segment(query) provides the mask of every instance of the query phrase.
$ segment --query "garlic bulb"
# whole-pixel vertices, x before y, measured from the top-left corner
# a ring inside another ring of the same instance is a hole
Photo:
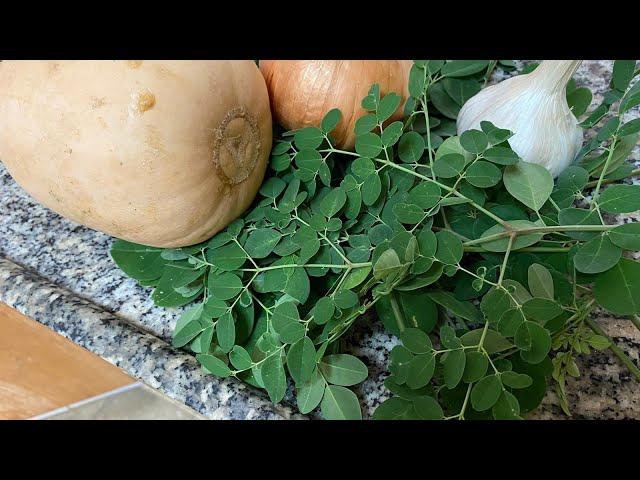
[[[355,144],[354,124],[356,120],[367,113],[361,106],[362,99],[366,97],[373,83],[379,84],[382,96],[392,91],[404,97],[402,103],[389,122],[400,119],[402,115],[404,102],[408,97],[408,76],[413,62],[409,60],[260,60],[259,66],[265,78],[271,101],[272,112],[277,122],[288,130],[292,130],[310,126],[320,126],[323,117],[330,109],[339,108],[342,114],[342,120],[332,133],[337,147],[351,150]]]
[[[577,60],[563,61],[545,60],[531,73],[510,78],[483,90],[466,102],[460,111],[457,121],[457,130],[459,134],[469,129],[480,129],[480,121],[488,121],[500,128],[511,130],[515,134],[509,140],[512,149],[525,161],[542,165],[556,178],[575,158],[582,145],[583,133],[566,100],[566,86],[581,62]]]

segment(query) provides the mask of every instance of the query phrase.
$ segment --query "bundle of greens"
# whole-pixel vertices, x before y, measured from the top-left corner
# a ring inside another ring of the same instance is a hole
[[[462,105],[480,90],[495,68],[515,69],[510,61],[422,61],[413,62],[404,122],[385,123],[402,101],[395,92],[382,96],[375,84],[361,104],[371,113],[357,120],[355,153],[335,149],[330,134],[340,120],[340,111],[328,111],[321,125],[283,134],[272,150],[270,170],[252,210],[206,243],[178,249],[156,249],[117,240],[111,255],[126,274],[155,289],[152,298],[158,306],[174,307],[196,302],[178,319],[172,344],[190,349],[206,371],[219,377],[233,376],[266,391],[274,403],[284,399],[290,377],[301,413],[319,409],[325,419],[362,419],[360,404],[352,388],[369,375],[363,361],[343,351],[343,340],[358,319],[378,318],[402,343],[391,350],[385,387],[394,395],[377,407],[374,419],[518,419],[537,407],[550,386],[554,386],[566,411],[565,378],[579,375],[575,357],[610,347],[640,379],[640,371],[602,332],[590,316],[598,306],[615,315],[640,314],[640,264],[623,252],[640,250],[640,223],[608,224],[607,215],[640,210],[640,186],[616,183],[637,173],[627,159],[638,138],[640,118],[623,123],[620,116],[640,103],[640,81],[630,88],[636,62],[616,62],[611,87],[603,101],[581,124],[587,128],[603,125],[581,151],[576,163],[554,180],[544,167],[521,161],[508,144],[512,133],[484,121],[479,129],[456,135],[455,119]],[[592,100],[589,90],[569,84],[567,96],[575,114],[583,115]]]

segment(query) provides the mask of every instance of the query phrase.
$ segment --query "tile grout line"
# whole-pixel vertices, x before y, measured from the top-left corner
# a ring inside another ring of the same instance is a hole
[[[143,382],[138,381],[133,383],[123,386],[95,396],[90,397],[85,399],[51,411],[28,418],[27,420],[43,420],[55,415],[69,411],[73,409],[90,403],[117,395],[143,387]]]

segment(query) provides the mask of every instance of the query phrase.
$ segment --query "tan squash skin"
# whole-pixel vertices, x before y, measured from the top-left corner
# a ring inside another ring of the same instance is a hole
[[[194,244],[206,240],[240,215],[250,205],[263,179],[272,143],[272,123],[265,81],[253,61],[118,61],[0,61],[0,158],[16,181],[38,201],[60,214],[83,225],[129,241],[157,247],[176,247]]]
[[[324,115],[333,108],[340,108],[343,118],[332,134],[337,147],[353,150],[355,143],[354,127],[356,120],[368,112],[361,107],[361,101],[367,94],[372,84],[379,83],[382,95],[393,91],[404,97],[401,105],[389,122],[402,118],[404,103],[408,97],[408,76],[413,62],[408,60],[260,60],[260,69],[265,78],[269,92],[274,120],[287,129],[292,130],[310,126],[319,126]]]

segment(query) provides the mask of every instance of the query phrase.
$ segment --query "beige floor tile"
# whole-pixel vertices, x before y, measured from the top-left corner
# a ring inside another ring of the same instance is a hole
[[[35,418],[53,420],[201,420],[205,418],[192,409],[173,400],[167,396],[143,384],[137,384],[130,387],[125,387],[114,392],[81,402]]]
[[[121,370],[34,320],[27,317],[3,303],[0,303],[0,419],[25,419],[94,397],[121,387],[136,383],[134,378],[127,375]]]

